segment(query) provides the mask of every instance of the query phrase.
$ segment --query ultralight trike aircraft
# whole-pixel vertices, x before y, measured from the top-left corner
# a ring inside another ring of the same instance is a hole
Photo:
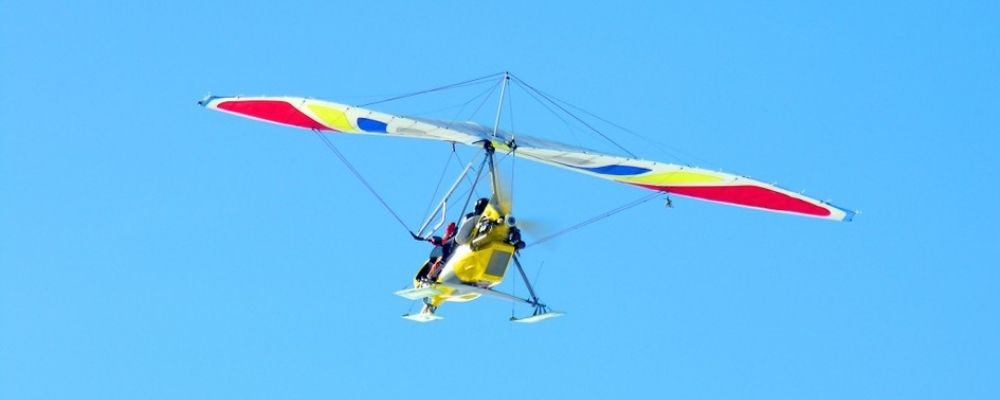
[[[528,280],[518,256],[525,243],[512,212],[512,199],[500,186],[495,156],[499,152],[588,175],[655,191],[640,202],[661,194],[673,194],[727,204],[838,221],[850,221],[856,213],[810,197],[750,178],[696,167],[640,159],[568,110],[565,102],[549,96],[508,73],[504,72],[422,92],[417,94],[494,80],[501,91],[493,129],[476,123],[447,121],[392,115],[364,108],[300,97],[208,97],[198,102],[201,106],[245,117],[312,130],[405,228],[405,224],[332,143],[324,132],[395,136],[436,140],[479,147],[481,158],[470,161],[417,231],[409,233],[416,239],[434,241],[438,253],[426,261],[414,276],[412,288],[396,291],[397,295],[412,300],[423,300],[424,305],[420,313],[403,315],[407,319],[424,322],[441,319],[435,312],[443,302],[465,302],[484,296],[530,305],[534,310],[530,316],[511,319],[517,322],[531,323],[562,315],[542,303]],[[629,155],[614,155],[540,139],[500,129],[505,94],[512,79],[549,108],[561,110]],[[528,290],[528,299],[495,290],[504,279],[512,262]],[[448,220],[448,204],[461,203],[462,226],[450,228],[444,238],[431,236]],[[476,187],[487,172],[491,196],[480,201],[472,212],[467,214]],[[468,196],[454,196],[457,187],[471,180]],[[641,203],[637,201],[615,212]]]

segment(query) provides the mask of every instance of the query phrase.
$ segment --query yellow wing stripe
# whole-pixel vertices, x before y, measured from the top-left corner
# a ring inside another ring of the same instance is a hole
[[[356,132],[358,131],[350,122],[347,116],[343,111],[320,104],[308,104],[309,110],[318,117],[326,125],[336,130],[343,132]]]
[[[701,173],[682,171],[674,171],[670,172],[646,174],[637,177],[621,178],[617,179],[623,182],[639,184],[666,185],[676,185],[709,183],[723,181],[721,177]]]

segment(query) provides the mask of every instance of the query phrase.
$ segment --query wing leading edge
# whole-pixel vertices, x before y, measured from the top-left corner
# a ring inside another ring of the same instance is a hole
[[[385,135],[437,140],[473,145],[489,139],[499,151],[510,151],[508,145],[513,138],[516,145],[516,156],[608,180],[658,191],[727,204],[839,221],[850,221],[856,213],[792,191],[746,177],[687,166],[609,155],[585,149],[504,131],[493,138],[489,129],[477,124],[465,122],[448,122],[398,116],[352,106],[312,99],[293,97],[210,97],[198,102],[205,107],[245,117],[312,130],[357,134]]]

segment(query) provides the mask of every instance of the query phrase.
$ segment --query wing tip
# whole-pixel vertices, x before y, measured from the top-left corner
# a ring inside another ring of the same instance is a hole
[[[852,211],[848,210],[844,220],[846,222],[850,222],[854,220],[854,217],[858,214],[856,211]]]
[[[197,101],[197,104],[204,107],[209,107],[210,109],[210,105],[217,100],[220,99],[224,98],[226,96],[217,96],[210,94],[208,94],[200,100]]]
[[[836,210],[840,211],[844,215],[839,218],[835,218],[835,220],[846,222],[852,222],[856,215],[860,214],[858,211],[850,210],[827,203],[826,205]]]

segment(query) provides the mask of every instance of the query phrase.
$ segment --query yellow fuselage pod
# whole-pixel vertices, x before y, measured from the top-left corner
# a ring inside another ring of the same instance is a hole
[[[492,287],[502,282],[514,251],[514,247],[506,241],[509,229],[502,221],[501,214],[490,204],[484,211],[468,244],[457,246],[435,281],[440,282],[455,282],[482,287]],[[431,302],[435,307],[446,301],[462,302],[472,300],[481,296],[476,293],[454,294],[455,290],[444,285],[434,285],[443,293],[432,298]],[[420,281],[414,280],[414,287],[420,286]]]

